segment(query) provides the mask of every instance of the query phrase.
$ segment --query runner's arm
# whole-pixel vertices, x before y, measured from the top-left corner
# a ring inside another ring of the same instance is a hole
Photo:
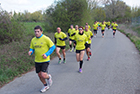
[[[47,56],[51,55],[52,53],[55,49],[56,48],[54,44],[53,46],[49,48],[49,50],[44,54]]]
[[[68,40],[67,39],[67,37],[65,37],[64,39],[58,38],[62,41]]]
[[[73,36],[77,33],[74,33],[70,36]]]
[[[29,48],[31,49],[28,51],[32,51],[31,56],[34,52],[34,49]]]
[[[55,45],[57,42],[55,37],[54,40]]]

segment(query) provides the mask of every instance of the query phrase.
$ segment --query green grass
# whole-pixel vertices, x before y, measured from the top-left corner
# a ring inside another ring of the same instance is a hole
[[[21,74],[25,73],[33,69],[34,67],[34,53],[32,56],[28,56],[28,53],[31,40],[35,35],[34,34],[34,27],[37,25],[39,25],[43,27],[43,24],[45,23],[37,22],[38,23],[32,22],[24,22],[25,27],[26,31],[22,39],[20,40],[22,41],[14,42],[14,41],[10,43],[6,44],[0,45],[0,87],[1,87],[5,84],[14,79],[15,77],[20,76],[21,76]],[[42,33],[48,36],[54,41],[54,33],[50,33],[44,32]],[[51,56],[51,59],[55,57],[56,55],[55,50]],[[68,44],[68,40],[66,41],[67,47],[66,45],[66,50],[69,49]],[[44,31],[44,28],[43,29]]]
[[[26,35],[33,35],[34,33],[34,27],[38,25],[40,25],[42,28],[44,32],[44,28],[43,27],[44,23],[42,22],[23,22],[26,28],[26,32],[25,30]]]

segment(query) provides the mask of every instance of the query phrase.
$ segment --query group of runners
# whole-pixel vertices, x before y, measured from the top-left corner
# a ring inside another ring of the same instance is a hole
[[[57,31],[54,35],[55,40],[53,44],[52,40],[50,38],[44,35],[43,36],[43,31],[41,27],[39,26],[37,26],[34,28],[35,36],[31,41],[30,45],[30,49],[28,53],[29,55],[33,55],[31,54],[35,53],[35,66],[36,72],[37,74],[44,86],[43,87],[43,88],[39,91],[44,92],[49,89],[49,88],[52,84],[52,78],[51,74],[48,74],[48,68],[50,60],[50,56],[55,49],[56,49],[56,53],[59,59],[57,64],[66,63],[66,56],[65,49],[66,45],[65,41],[68,39],[67,35],[69,36],[69,40],[70,52],[74,51],[76,54],[76,59],[79,64],[79,73],[82,73],[83,59],[85,51],[86,49],[87,58],[88,56],[87,61],[91,60],[90,59],[91,54],[92,56],[91,50],[90,48],[93,36],[96,37],[97,31],[101,27],[102,37],[104,37],[104,33],[106,26],[109,30],[110,26],[113,30],[113,36],[114,38],[115,34],[118,24],[117,26],[116,22],[115,22],[111,24],[109,22],[105,22],[105,21],[101,23],[96,21],[93,25],[93,32],[91,31],[91,27],[89,26],[87,22],[84,27],[76,25],[75,24],[75,29],[73,25],[70,25],[70,27],[68,30],[68,34],[66,34],[63,32],[62,32],[60,27],[57,27]],[[60,54],[60,50],[62,50],[63,58],[63,62]],[[94,31],[94,36],[93,34]]]
[[[101,28],[102,37],[104,38],[104,33],[106,28],[110,29],[111,27],[113,31],[113,37],[115,37],[115,35],[118,25],[116,22],[112,22],[112,24],[109,20],[108,22],[103,21],[102,23],[100,22],[96,22],[98,21],[94,22],[93,26],[94,36],[95,38],[98,30],[99,29]]]

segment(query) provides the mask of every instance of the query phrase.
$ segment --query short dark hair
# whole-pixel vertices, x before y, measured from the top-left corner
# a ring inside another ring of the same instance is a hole
[[[82,26],[78,27],[83,29],[83,27]]]
[[[36,29],[40,29],[42,32],[42,27],[38,25],[33,29],[35,30]]]

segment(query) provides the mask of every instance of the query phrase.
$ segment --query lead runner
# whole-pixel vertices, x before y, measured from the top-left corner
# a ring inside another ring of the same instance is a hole
[[[55,49],[55,45],[54,44],[49,37],[46,36],[42,34],[43,32],[41,27],[40,26],[36,26],[34,29],[35,34],[36,38],[35,36],[31,41],[30,45],[30,49],[28,53],[30,55],[32,55],[35,51],[35,64],[36,74],[37,72],[39,79],[40,77],[40,80],[43,84],[44,85],[42,89],[41,88],[40,92],[44,92],[49,89],[49,88],[52,84],[52,77],[49,73],[48,75],[48,68],[50,61],[50,56],[54,50]],[[47,83],[46,81],[47,79]]]

